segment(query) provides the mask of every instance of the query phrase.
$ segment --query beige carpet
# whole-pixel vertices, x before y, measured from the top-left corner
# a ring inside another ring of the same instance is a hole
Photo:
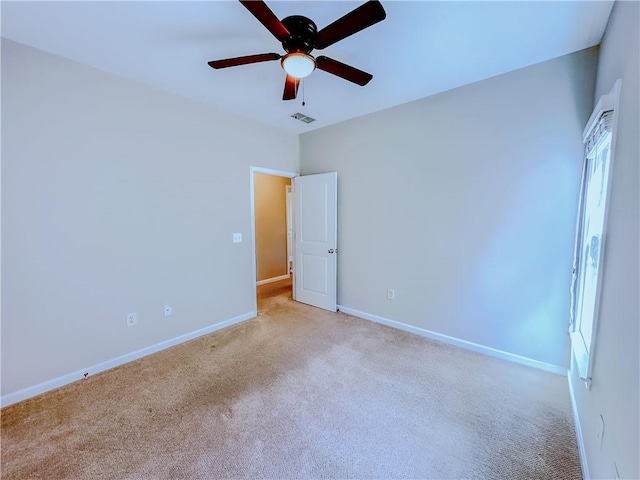
[[[2,410],[2,479],[41,478],[45,479],[294,478],[434,478],[581,479],[566,378],[476,354],[342,314],[332,314],[291,301],[289,293],[270,287],[276,296],[260,302],[259,317]]]

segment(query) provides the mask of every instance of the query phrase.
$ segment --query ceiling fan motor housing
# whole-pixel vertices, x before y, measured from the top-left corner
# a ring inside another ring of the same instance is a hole
[[[290,34],[286,40],[282,42],[283,49],[288,53],[301,52],[308,54],[315,48],[315,40],[317,32],[317,26],[312,20],[306,17],[297,15],[287,17],[282,20],[282,24],[286,27]]]

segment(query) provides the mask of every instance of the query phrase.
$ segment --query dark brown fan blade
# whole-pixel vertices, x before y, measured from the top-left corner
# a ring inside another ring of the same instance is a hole
[[[319,31],[316,37],[315,46],[316,49],[323,49],[339,41],[383,20],[386,18],[386,14],[382,6],[378,0],[370,0]]]
[[[291,100],[296,98],[300,79],[287,75],[286,77],[284,90],[283,95],[283,100]]]
[[[281,55],[274,53],[268,53],[264,54],[251,55],[245,56],[213,61],[208,62],[208,65],[215,69],[225,68],[230,67],[261,62],[268,61],[277,60],[281,58]]]
[[[373,75],[325,56],[320,56],[316,58],[316,67],[327,72],[359,85],[362,86],[366,85],[373,77]]]
[[[262,0],[240,0],[240,4],[241,2],[269,31],[273,35],[281,42],[287,39],[290,35],[288,30]]]

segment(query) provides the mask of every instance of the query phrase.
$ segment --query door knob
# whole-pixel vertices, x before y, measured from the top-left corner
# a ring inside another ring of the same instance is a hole
[[[334,249],[330,249],[329,248],[328,253],[333,254],[334,253]]]

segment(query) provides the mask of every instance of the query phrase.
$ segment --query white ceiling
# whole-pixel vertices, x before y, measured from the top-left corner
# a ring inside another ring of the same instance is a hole
[[[166,91],[296,133],[304,132],[421,98],[599,44],[614,1],[576,1],[446,2],[381,0],[388,16],[386,20],[326,48],[322,54],[372,73],[375,77],[366,87],[360,87],[322,71],[316,71],[304,81],[305,106],[301,106],[302,84],[296,101],[281,101],[285,74],[277,61],[217,70],[210,69],[206,61],[251,54],[272,52],[283,53],[281,45],[238,1],[222,1],[25,2],[2,1],[2,37],[63,56],[114,74],[140,81]],[[266,1],[278,18],[296,14],[312,18],[320,29],[359,5],[361,1]],[[318,120],[308,125],[289,117],[299,111]]]

